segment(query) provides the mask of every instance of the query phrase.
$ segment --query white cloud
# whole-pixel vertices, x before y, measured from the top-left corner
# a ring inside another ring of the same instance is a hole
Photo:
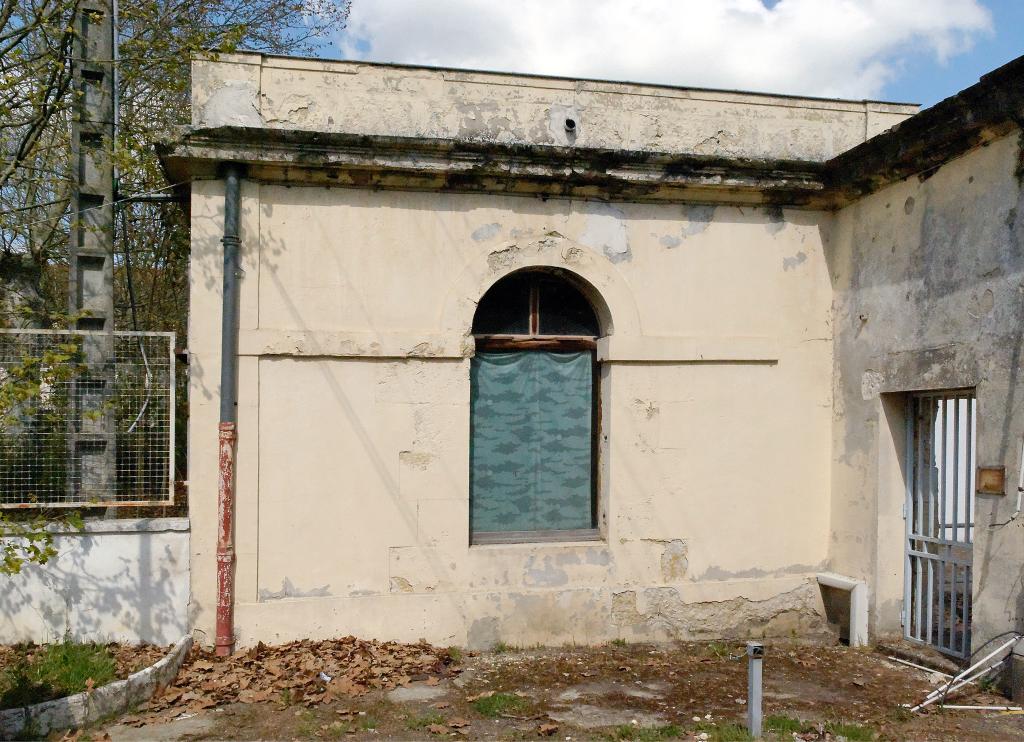
[[[940,63],[969,48],[976,35],[991,32],[992,16],[977,0],[781,0],[769,7],[761,0],[353,0],[349,27],[338,42],[346,58],[528,73],[855,98],[876,98],[910,54],[929,53]]]

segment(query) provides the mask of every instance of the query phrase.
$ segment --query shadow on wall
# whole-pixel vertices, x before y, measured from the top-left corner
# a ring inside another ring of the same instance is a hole
[[[68,637],[83,641],[171,644],[188,632],[187,607],[189,592],[189,536],[187,519],[149,519],[112,521],[87,521],[85,532],[59,535],[54,539],[59,556],[45,565],[27,565],[19,575],[6,578],[0,593],[0,642],[11,643],[21,641],[49,642]]]

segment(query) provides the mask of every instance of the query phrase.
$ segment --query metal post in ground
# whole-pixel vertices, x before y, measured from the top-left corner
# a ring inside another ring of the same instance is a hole
[[[748,692],[747,696],[748,718],[748,731],[753,738],[760,738],[762,733],[762,662],[764,655],[764,645],[758,642],[747,642],[748,668]]]

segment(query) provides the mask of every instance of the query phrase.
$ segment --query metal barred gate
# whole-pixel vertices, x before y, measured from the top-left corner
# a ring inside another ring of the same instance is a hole
[[[903,624],[906,638],[928,644],[945,653],[965,658],[970,652],[975,473],[976,398],[973,389],[912,394],[909,398],[907,440],[907,500],[904,512],[907,533]]]

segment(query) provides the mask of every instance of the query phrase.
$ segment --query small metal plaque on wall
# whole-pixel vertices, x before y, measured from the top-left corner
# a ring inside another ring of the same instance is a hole
[[[1001,495],[1005,494],[1005,467],[1001,466],[997,467],[987,467],[979,466],[977,472],[977,494]]]

